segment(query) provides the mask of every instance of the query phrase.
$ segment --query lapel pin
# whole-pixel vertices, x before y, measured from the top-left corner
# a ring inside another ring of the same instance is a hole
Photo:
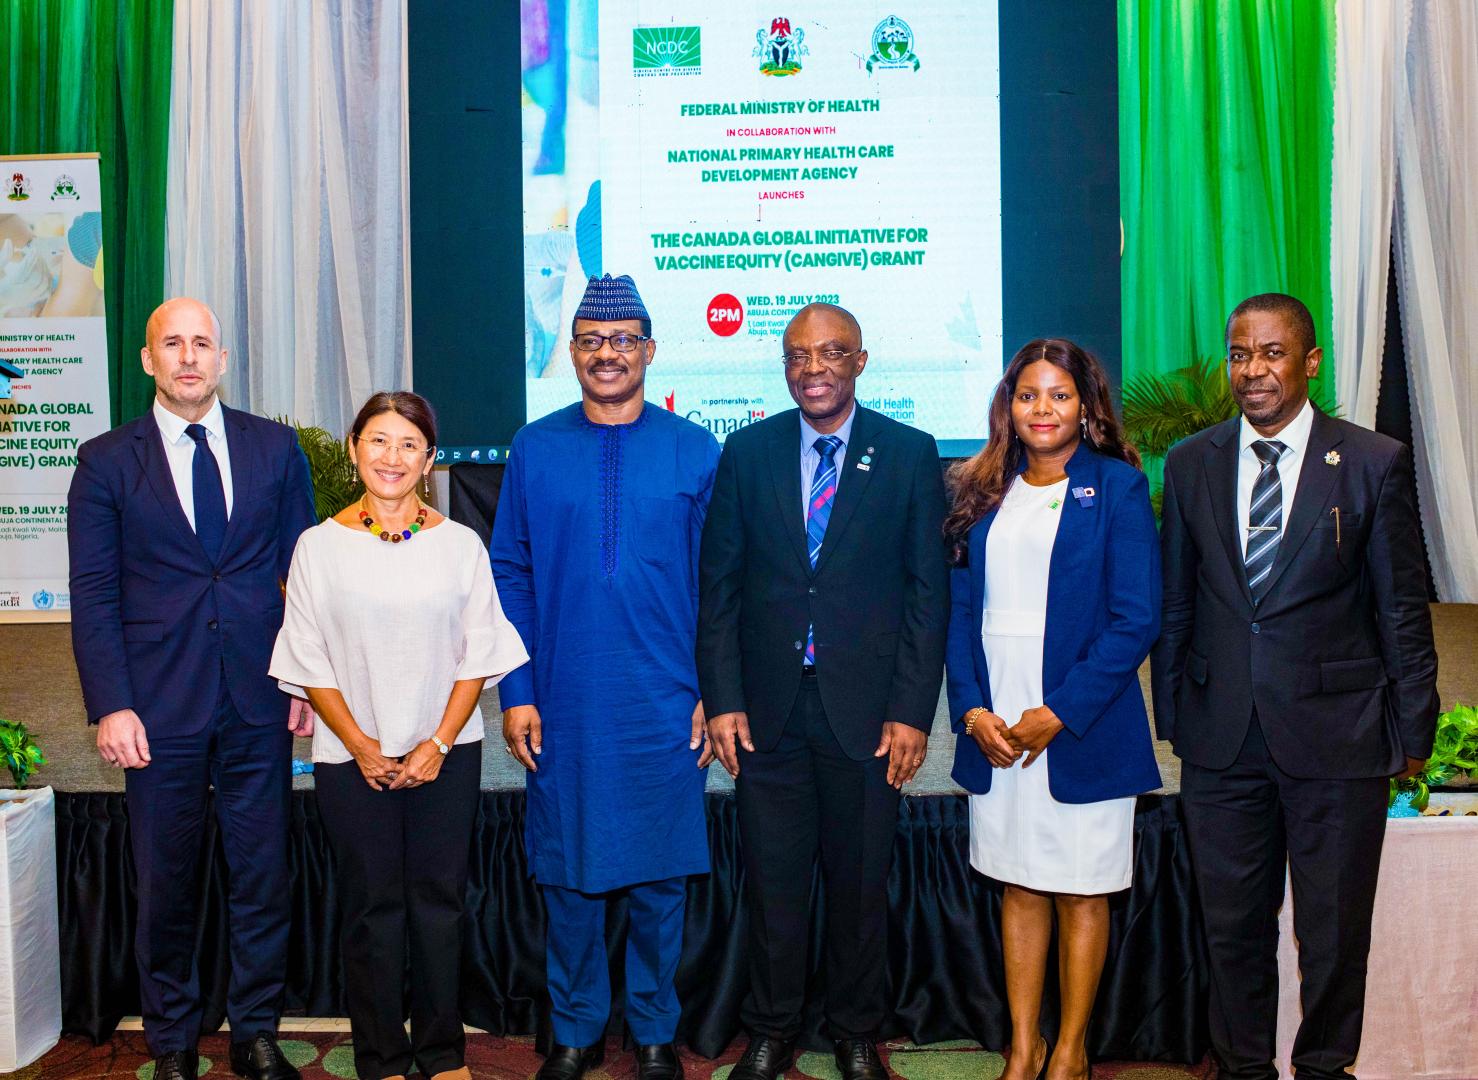
[[[866,472],[870,471],[872,458],[871,460],[872,447],[867,447],[868,452],[863,455],[856,467],[858,470]]]
[[[1072,496],[1085,508],[1093,506],[1093,501],[1096,494],[1095,488],[1088,486],[1072,487],[1071,492]]]
[[[1335,466],[1340,463],[1341,457],[1337,450],[1330,449],[1324,457],[1324,462],[1328,465]]]

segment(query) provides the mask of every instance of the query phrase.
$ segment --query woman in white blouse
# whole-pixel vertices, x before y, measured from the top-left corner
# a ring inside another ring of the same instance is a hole
[[[458,1012],[462,905],[480,782],[483,720],[477,705],[480,692],[528,659],[518,633],[502,614],[485,548],[475,533],[423,504],[415,490],[431,468],[436,438],[434,415],[425,399],[405,391],[371,396],[354,421],[349,451],[367,491],[363,498],[301,536],[291,564],[284,621],[269,670],[288,692],[309,698],[320,719],[312,738],[317,803],[335,854],[342,915],[341,947],[356,1069],[361,1078],[404,1077],[414,1063],[423,1076],[445,1080],[465,1077],[463,1027]],[[410,1035],[403,1028],[401,976],[409,958]]]

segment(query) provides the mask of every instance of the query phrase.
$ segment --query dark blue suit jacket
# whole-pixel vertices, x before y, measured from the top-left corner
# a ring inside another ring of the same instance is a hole
[[[1042,677],[1045,703],[1065,725],[1047,748],[1046,763],[1052,795],[1062,803],[1088,803],[1157,789],[1161,783],[1137,672],[1159,633],[1161,582],[1158,543],[1145,474],[1123,462],[1097,454],[1083,444],[1068,462],[1068,488],[1050,562]],[[952,778],[967,790],[979,794],[990,790],[992,767],[973,739],[963,733],[962,715],[977,706],[991,707],[989,673],[981,639],[987,535],[996,515],[992,510],[968,534],[968,566],[952,570],[947,662],[949,707],[958,738]],[[1072,495],[1071,488],[1094,488],[1090,506]],[[1013,725],[1020,717],[1002,717]]]
[[[90,723],[123,708],[135,709],[149,736],[188,735],[202,730],[214,714],[223,670],[235,709],[250,724],[286,723],[288,700],[267,673],[284,606],[282,590],[298,535],[316,521],[308,466],[290,427],[223,406],[233,483],[233,507],[219,558],[212,564],[186,518],[172,480],[160,432],[152,412],[82,444],[69,494],[69,544],[73,647]]]

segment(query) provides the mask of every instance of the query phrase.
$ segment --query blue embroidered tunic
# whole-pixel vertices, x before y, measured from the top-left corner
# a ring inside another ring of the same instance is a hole
[[[701,427],[648,403],[630,425],[599,425],[589,421],[578,403],[524,427],[515,438],[500,493],[491,543],[493,573],[505,614],[519,630],[532,660],[505,678],[499,688],[502,707],[533,703],[541,711],[543,750],[527,780],[526,846],[537,882],[592,893],[709,870],[703,799],[705,773],[696,768],[697,752],[689,749],[692,713],[699,698],[695,666],[699,541],[720,450],[713,436]]]

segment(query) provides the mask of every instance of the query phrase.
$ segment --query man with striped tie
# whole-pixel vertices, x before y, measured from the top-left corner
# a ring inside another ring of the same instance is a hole
[[[1309,310],[1294,297],[1264,293],[1238,304],[1227,323],[1228,376],[1241,416],[1186,439],[1166,459],[1162,532],[1164,586],[1162,635],[1152,657],[1155,720],[1182,760],[1182,802],[1204,916],[1210,964],[1210,1029],[1223,1080],[1273,1080],[1277,1004],[1277,914],[1289,868],[1300,959],[1303,1017],[1291,1054],[1299,1080],[1344,1077],[1359,1048],[1371,917],[1384,829],[1388,777],[1418,772],[1431,750],[1438,708],[1436,667],[1409,448],[1389,438],[1324,414],[1309,402],[1308,386],[1322,359]]]
[[[809,901],[814,863],[819,853],[826,894],[825,1021],[844,1080],[882,1080],[886,1075],[872,1042],[885,1015],[887,883],[897,819],[898,790],[921,766],[939,695],[948,612],[948,574],[942,535],[945,495],[937,448],[932,437],[855,404],[854,385],[869,361],[855,317],[832,304],[812,304],[793,317],[784,334],[782,363],[791,395],[800,406],[729,435],[720,460],[701,547],[698,669],[711,746],[735,780],[750,917],[750,991],[740,1015],[753,1037],[730,1080],[771,1080],[790,1065],[800,1030],[808,970]]]

